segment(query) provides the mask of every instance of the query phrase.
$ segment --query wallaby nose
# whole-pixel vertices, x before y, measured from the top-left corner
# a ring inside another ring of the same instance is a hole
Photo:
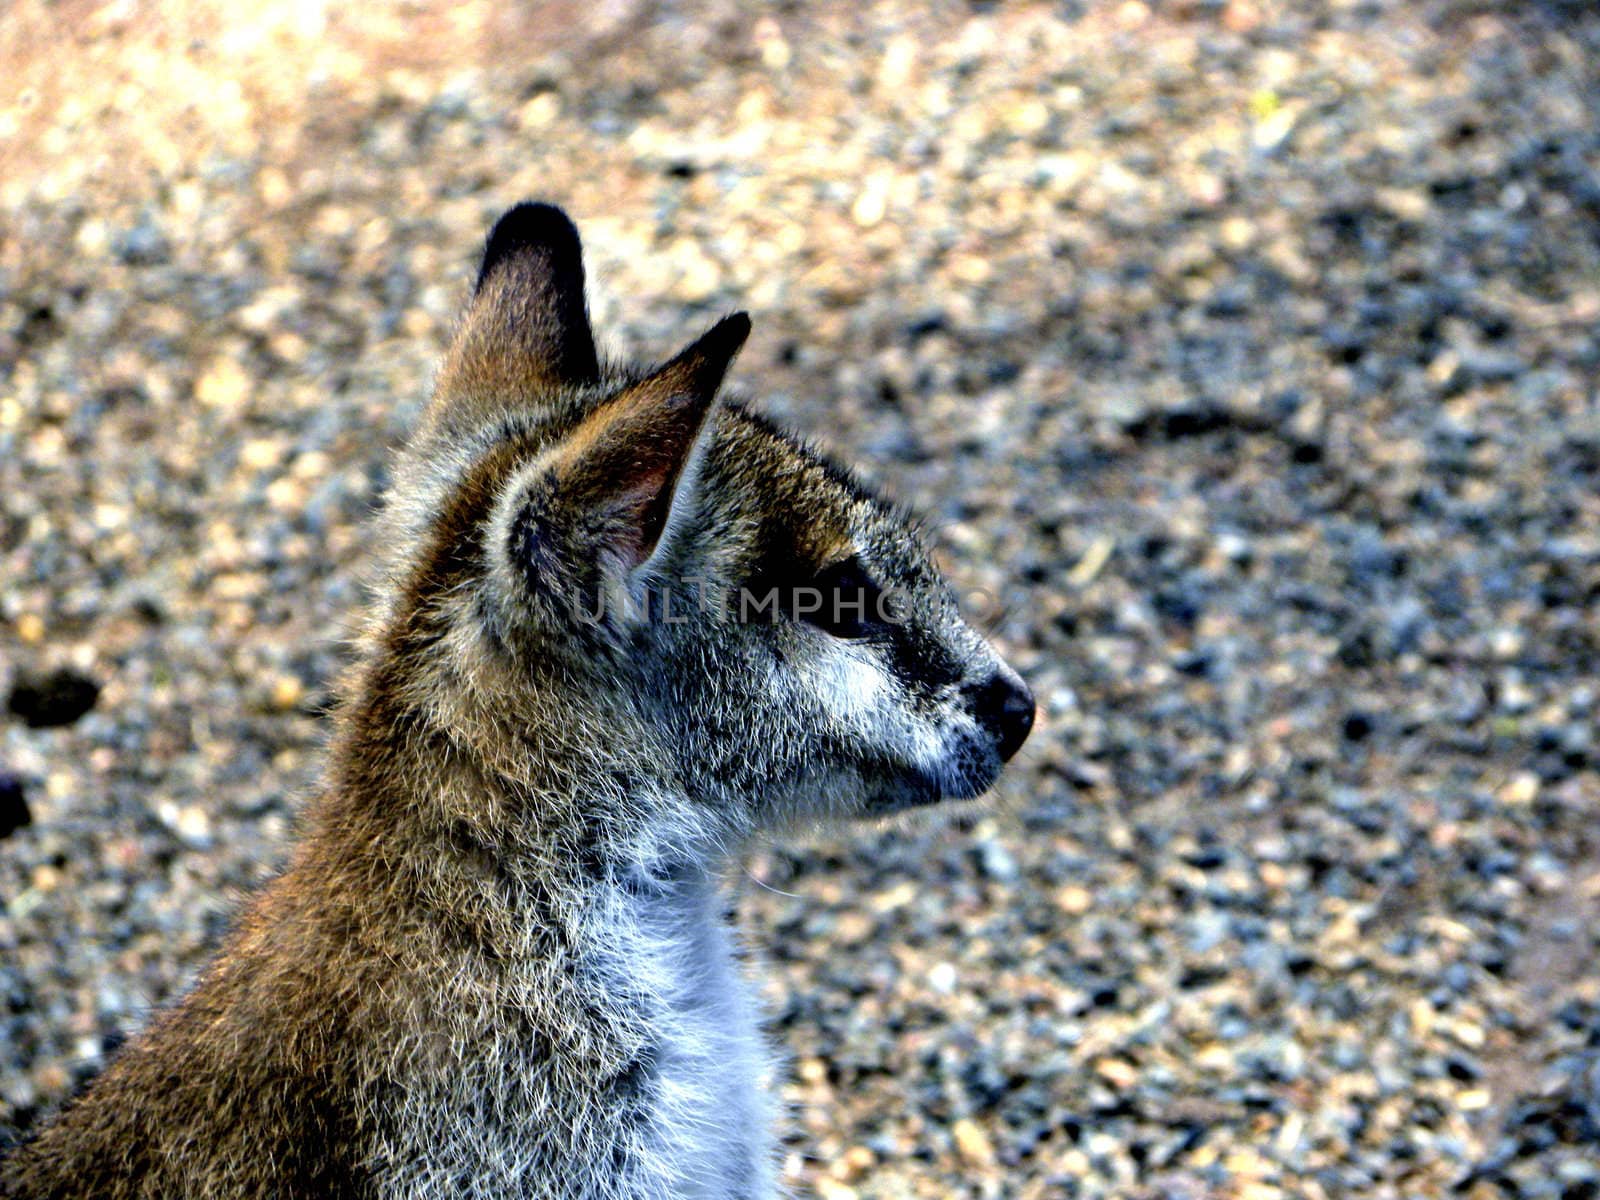
[[[1004,762],[1010,760],[1029,735],[1034,721],[1035,705],[1034,697],[1024,682],[1010,670],[1002,668],[984,682],[973,687],[971,691],[975,714],[979,722],[996,740],[999,755]]]

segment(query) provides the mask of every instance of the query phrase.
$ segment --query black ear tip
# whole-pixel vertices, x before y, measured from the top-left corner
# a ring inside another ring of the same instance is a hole
[[[750,334],[752,326],[750,318],[746,312],[740,311],[723,318],[704,335],[698,343],[707,353],[708,357],[722,357],[726,363],[737,354]]]
[[[751,322],[747,313],[739,312],[723,318],[677,355],[662,371],[675,371],[679,382],[687,385],[695,395],[706,398],[714,395],[729,367],[750,333]]]
[[[718,328],[726,329],[725,338],[737,346],[741,346],[751,333],[752,323],[747,312],[740,311],[726,317],[718,324]]]
[[[577,229],[562,209],[546,203],[523,202],[510,209],[500,217],[489,234],[474,291],[480,290],[495,268],[524,250],[538,248],[548,253],[560,268],[581,271],[581,245]]]

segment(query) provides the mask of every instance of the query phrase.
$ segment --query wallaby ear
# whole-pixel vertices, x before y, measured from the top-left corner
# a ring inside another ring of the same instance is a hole
[[[585,279],[579,234],[562,209],[544,203],[521,203],[500,217],[489,235],[467,315],[449,364],[470,390],[521,398],[553,385],[584,385],[599,378],[598,359],[585,305]]]
[[[584,420],[559,451],[553,481],[563,507],[586,514],[584,523],[601,544],[590,548],[630,571],[650,558],[664,529],[677,484],[727,369],[749,334],[750,322],[746,313],[726,317],[664,366],[628,388]]]
[[[474,307],[486,308],[496,319],[497,329],[527,355],[530,367],[558,383],[581,384],[595,381],[599,376],[598,361],[585,303],[585,278],[580,240],[575,226],[561,209],[544,203],[521,203],[498,219],[488,238],[474,291]]]

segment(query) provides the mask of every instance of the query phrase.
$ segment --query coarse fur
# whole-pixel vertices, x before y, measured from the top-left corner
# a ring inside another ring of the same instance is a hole
[[[601,363],[587,325],[578,235],[559,209],[519,205],[491,233],[476,288],[422,424],[400,461],[379,536],[388,567],[337,717],[328,769],[286,870],[255,899],[191,993],[129,1042],[87,1091],[0,1166],[0,1197],[525,1198],[529,1200],[763,1200],[776,1194],[766,1060],[753,1001],[734,964],[716,874],[750,837],[818,818],[868,816],[985,790],[1029,730],[1033,703],[1021,681],[964,621],[906,517],[813,450],[716,391],[749,326],[743,315],[725,319],[666,365],[647,371]]]

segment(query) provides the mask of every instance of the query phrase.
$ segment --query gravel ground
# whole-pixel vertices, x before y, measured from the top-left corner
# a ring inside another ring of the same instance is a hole
[[[730,2],[406,6],[323,17],[316,5],[221,11],[198,2],[161,8],[11,5],[0,23],[0,618],[0,1140],[27,1126],[93,1073],[143,1011],[182,990],[245,890],[281,862],[296,800],[316,771],[329,690],[353,616],[386,454],[415,418],[491,218],[529,195],[566,204],[589,243],[596,323],[614,351],[658,357],[715,314],[747,306],[757,322],[734,385],[842,452],[928,515],[961,584],[1008,598],[991,625],[1041,697],[1044,719],[996,805],[947,821],[833,833],[757,856],[739,890],[739,916],[765,960],[774,1031],[790,1055],[787,1178],[800,1194],[847,1197],[1588,1197],[1600,1193],[1600,623],[1600,17],[1588,3],[1207,0],[1147,4],[778,6],[758,20]]]

